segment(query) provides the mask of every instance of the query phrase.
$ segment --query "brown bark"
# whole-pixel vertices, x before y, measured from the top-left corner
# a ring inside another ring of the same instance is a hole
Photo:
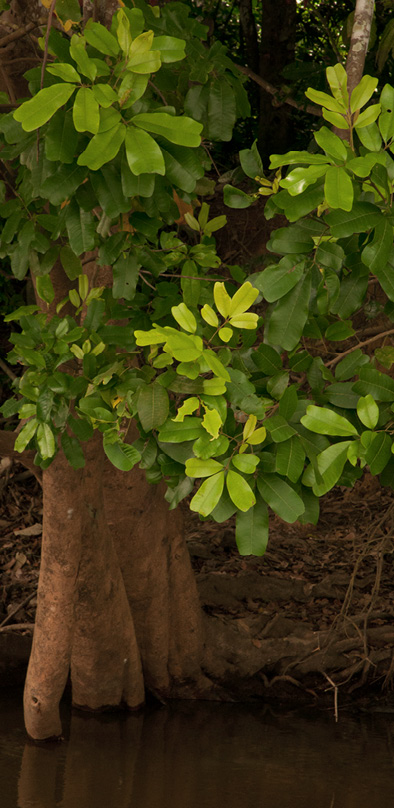
[[[59,704],[69,673],[75,619],[74,604],[77,578],[81,555],[81,495],[82,473],[72,470],[63,455],[59,454],[48,469],[44,471],[44,500],[43,537],[36,620],[32,650],[26,679],[24,699],[25,721],[28,734],[35,739],[43,739],[61,735],[61,725],[59,713]]]
[[[258,73],[259,67],[259,49],[258,38],[254,14],[253,13],[252,0],[239,0],[239,10],[240,26],[245,49],[245,60],[253,72]]]

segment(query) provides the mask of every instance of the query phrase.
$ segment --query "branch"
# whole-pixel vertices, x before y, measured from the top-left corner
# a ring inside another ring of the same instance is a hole
[[[336,357],[325,364],[325,367],[329,368],[334,366],[346,356],[358,349],[366,346],[381,338],[394,334],[394,329],[391,329],[384,332],[381,332],[357,344],[351,348],[343,352]]]
[[[287,104],[298,110],[320,117],[322,116],[322,112],[320,108],[316,106],[308,104],[304,106],[298,103],[292,97],[281,97],[281,91],[260,76],[255,73],[250,68],[236,64],[237,69],[242,73],[246,75],[261,87],[267,92],[277,98],[280,104]]]
[[[36,28],[40,27],[41,25],[45,24],[45,19],[37,22],[32,22],[27,25],[23,28],[19,28],[19,29],[5,36],[0,39],[0,48],[4,47],[8,44],[18,39],[23,38],[27,34]]]
[[[34,463],[35,452],[31,450],[26,450],[21,453],[15,451],[14,446],[16,436],[15,432],[3,430],[5,431],[0,431],[0,456],[9,457],[15,459],[31,471],[40,483],[41,485],[42,477],[42,473],[40,468],[36,465]]]

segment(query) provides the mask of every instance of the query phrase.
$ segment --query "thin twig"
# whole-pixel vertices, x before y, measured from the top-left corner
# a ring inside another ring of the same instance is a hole
[[[325,677],[330,684],[334,689],[334,713],[335,721],[337,724],[338,720],[338,687],[332,679],[324,672],[323,672]]]
[[[358,349],[362,348],[371,343],[381,338],[394,334],[394,329],[391,329],[384,332],[381,332],[372,337],[357,344],[351,348],[343,352],[325,364],[325,367],[333,367],[346,356]]]
[[[8,623],[12,618],[16,614],[36,596],[36,591],[31,592],[22,602],[15,607],[13,611],[10,612],[0,624],[0,629]]]
[[[35,625],[34,623],[20,623],[18,624],[13,624],[2,627],[0,627],[0,633],[2,633],[20,630],[29,630],[33,633]]]
[[[292,98],[290,96],[286,97],[281,97],[281,91],[250,69],[250,68],[236,64],[237,69],[241,72],[246,75],[270,94],[277,98],[278,101],[289,105],[298,110],[320,117],[322,116],[322,112],[320,108],[311,104],[302,105],[298,103]]]
[[[8,377],[14,381],[17,377],[17,376],[8,366],[0,357],[0,367]]]
[[[19,28],[18,30],[11,33],[3,37],[0,41],[0,48],[18,39],[22,38],[28,33],[36,28],[40,27],[41,25],[45,24],[45,20],[42,20],[35,23],[31,22],[23,28]]]

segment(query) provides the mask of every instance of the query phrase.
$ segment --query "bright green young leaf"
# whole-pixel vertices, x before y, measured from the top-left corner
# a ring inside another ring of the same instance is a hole
[[[161,175],[165,175],[165,166],[163,154],[157,142],[146,132],[133,127],[128,127],[126,131],[125,143],[127,160],[131,171],[138,176],[142,174],[156,173]]]
[[[220,471],[207,479],[202,484],[193,498],[190,503],[190,509],[201,514],[204,517],[212,513],[212,512],[220,500],[224,486],[224,471]]]
[[[205,413],[202,422],[204,429],[215,439],[219,437],[219,432],[223,424],[222,419],[219,413],[216,409],[211,409],[205,406]]]
[[[394,135],[394,88],[388,84],[386,84],[383,89],[380,98],[382,110],[378,121],[379,129],[383,139],[387,143]]]
[[[303,501],[290,485],[275,474],[259,474],[257,481],[257,486],[260,494],[264,500],[280,518],[289,523],[295,522],[305,509]]]
[[[222,341],[227,343],[231,339],[233,335],[233,331],[231,328],[227,327],[223,327],[219,330],[218,334],[220,338]]]
[[[337,100],[331,96],[324,92],[316,90],[312,88],[308,88],[305,92],[306,96],[315,103],[327,109],[337,113],[346,113],[346,107],[344,103]]]
[[[36,418],[31,418],[23,427],[18,434],[14,446],[14,450],[20,453],[23,452],[35,434],[37,429],[38,423]]]
[[[92,87],[92,91],[95,98],[99,105],[104,108],[109,108],[112,104],[118,100],[117,94],[109,84],[97,84]]]
[[[173,421],[180,422],[184,421],[185,416],[190,415],[198,409],[200,405],[200,400],[196,397],[192,397],[185,400],[182,405],[178,410],[176,417],[172,419]]]
[[[361,129],[370,125],[375,122],[379,115],[381,110],[381,104],[376,104],[370,106],[359,115],[354,125],[357,131],[357,132]]]
[[[173,306],[171,309],[171,312],[174,318],[183,329],[191,333],[195,333],[197,328],[196,320],[193,314],[183,302],[177,306]]]
[[[373,430],[377,424],[379,417],[379,408],[374,399],[369,393],[368,395],[360,398],[357,404],[357,413],[360,420],[366,428]]]
[[[256,502],[255,495],[247,482],[241,475],[229,469],[226,479],[226,484],[228,492],[232,501],[240,511],[247,512]]]
[[[127,64],[127,70],[139,74],[150,74],[158,71],[161,66],[161,55],[159,50],[151,50],[146,52],[139,52],[134,54]],[[144,34],[140,35],[144,37]]]
[[[347,108],[349,103],[349,98],[347,88],[347,84],[348,80],[346,71],[344,67],[341,63],[337,63],[335,66],[329,66],[326,70],[326,76],[332,93],[335,99],[336,99]]]
[[[238,512],[236,519],[236,533],[235,533],[238,550],[241,555],[250,555],[261,556],[265,553],[268,541],[268,532],[269,522],[267,506],[261,497],[257,496],[255,505],[246,512]]]
[[[258,289],[254,288],[248,280],[239,288],[232,298],[229,308],[228,316],[233,317],[242,314],[247,311],[255,301],[258,294]]]
[[[266,431],[265,427],[260,427],[253,432],[245,441],[250,445],[258,445],[264,442],[266,438]]]
[[[35,281],[36,285],[36,290],[39,297],[44,301],[49,304],[53,302],[55,295],[55,293],[51,279],[49,275],[45,275],[43,276],[38,276]]]
[[[317,459],[317,466],[322,482],[316,482],[315,475],[311,466],[306,471],[302,480],[304,484],[312,486],[313,493],[318,497],[322,496],[334,487],[340,478],[347,459],[347,453],[352,441],[344,441],[330,446],[321,453]]]
[[[256,427],[257,421],[256,415],[250,414],[244,426],[243,431],[243,440],[247,440],[254,432]]]
[[[244,473],[249,474],[254,473],[259,462],[259,458],[255,455],[249,454],[238,454],[233,456],[232,463],[235,467],[235,468]]]
[[[93,82],[97,75],[97,68],[93,60],[86,54],[86,42],[83,36],[75,34],[71,37],[70,46],[70,55],[78,66],[79,70]]]
[[[186,461],[186,472],[187,476],[195,478],[206,477],[214,475],[223,470],[222,464],[212,459],[207,459],[191,458]]]
[[[214,298],[216,307],[221,315],[226,318],[230,315],[231,299],[226,290],[224,283],[216,282],[214,285]]]
[[[250,312],[246,312],[242,314],[236,314],[231,316],[229,321],[232,327],[250,330],[256,329],[258,321],[258,315]]]
[[[324,126],[314,133],[315,139],[319,146],[331,157],[341,162],[345,162],[348,154],[344,141],[334,134],[331,130]]]
[[[24,130],[29,132],[37,129],[44,125],[55,113],[55,112],[67,102],[77,87],[73,84],[65,83],[58,83],[41,90],[31,99],[23,103],[13,114],[14,119],[21,123]]]
[[[326,120],[338,129],[342,129],[346,130],[349,129],[349,125],[346,119],[343,114],[340,114],[336,112],[331,111],[327,109],[323,108],[322,112],[324,120]]]
[[[152,49],[160,51],[161,61],[164,63],[170,63],[181,60],[185,58],[185,40],[176,37],[168,36],[158,36],[153,38],[152,45]]]
[[[306,415],[301,417],[301,423],[311,431],[324,435],[340,436],[357,435],[357,430],[350,421],[331,410],[323,407],[319,407],[311,405],[307,407]]]
[[[186,416],[182,423],[174,424],[171,419],[162,426],[159,433],[159,441],[165,443],[182,443],[186,441],[196,440],[197,438],[206,437],[206,433],[202,426],[201,419],[193,416]]]

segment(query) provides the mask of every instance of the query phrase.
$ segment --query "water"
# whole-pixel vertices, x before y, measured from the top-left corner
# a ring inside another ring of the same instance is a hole
[[[390,808],[393,804],[394,764],[394,714],[359,716],[341,715],[337,725],[332,714],[319,712],[275,714],[264,706],[202,703],[179,703],[138,715],[93,717],[75,713],[65,727],[65,743],[39,746],[26,742],[21,711],[21,695],[0,695],[0,808],[373,808]]]

